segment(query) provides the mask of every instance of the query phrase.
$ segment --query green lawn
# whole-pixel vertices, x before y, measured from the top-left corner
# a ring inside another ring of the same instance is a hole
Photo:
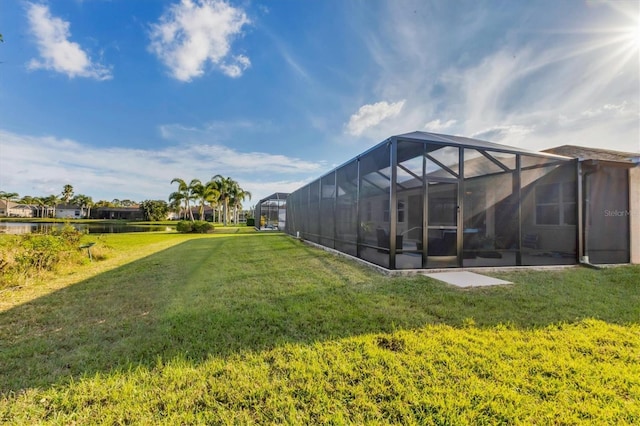
[[[98,246],[109,246],[107,259],[61,273],[56,279],[0,292],[0,423],[141,423],[145,424],[274,423],[532,424],[639,424],[640,420],[640,268],[628,266],[599,271],[579,268],[552,272],[528,271],[490,274],[517,283],[509,286],[460,290],[423,277],[388,277],[280,234],[259,234],[245,228],[224,228],[204,237],[167,233],[106,235],[98,238]]]

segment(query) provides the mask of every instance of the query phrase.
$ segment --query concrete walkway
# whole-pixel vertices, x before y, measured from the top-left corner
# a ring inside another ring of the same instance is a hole
[[[510,282],[498,279],[467,271],[446,271],[448,272],[428,273],[423,274],[426,276],[461,288],[476,287],[499,285],[508,284],[513,284]]]

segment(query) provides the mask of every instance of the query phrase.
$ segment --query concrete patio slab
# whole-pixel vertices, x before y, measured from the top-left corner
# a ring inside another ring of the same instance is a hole
[[[467,271],[446,271],[448,272],[428,273],[423,274],[426,276],[461,288],[476,287],[510,284],[513,284],[511,282],[498,279]]]

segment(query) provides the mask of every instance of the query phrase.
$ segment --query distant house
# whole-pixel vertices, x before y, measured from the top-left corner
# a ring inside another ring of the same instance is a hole
[[[171,211],[172,212],[168,212],[167,216],[167,220],[178,220],[182,217],[179,214],[179,213]]]
[[[83,213],[83,209],[79,206],[66,204],[56,205],[55,212],[55,217],[65,219],[79,219],[84,217]]]
[[[36,208],[30,205],[17,203],[10,201],[0,200],[0,216],[9,217],[34,217]]]
[[[143,220],[144,216],[143,211],[137,205],[132,207],[98,207],[91,210],[91,218],[96,219],[103,219],[126,220],[132,221],[135,220]]]
[[[215,209],[209,205],[205,205],[203,211],[205,221],[212,222],[216,213]],[[185,219],[185,211],[181,209],[180,212],[169,212],[167,215],[167,220],[180,220]],[[200,220],[200,205],[192,206],[191,205],[190,209],[194,219],[196,220]],[[189,211],[186,211],[186,219],[190,219]]]

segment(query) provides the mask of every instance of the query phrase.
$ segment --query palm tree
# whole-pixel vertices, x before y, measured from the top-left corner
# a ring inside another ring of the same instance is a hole
[[[83,194],[78,194],[71,199],[71,204],[77,205],[81,207],[81,210],[87,219],[90,215],[91,208],[93,205],[93,201],[91,197]],[[86,213],[84,212],[86,208]]]
[[[179,212],[178,213],[178,217],[181,218],[183,209],[182,210],[183,194],[180,192],[175,192],[171,193],[168,198],[171,210]],[[186,217],[186,210],[185,212],[185,219]]]
[[[14,201],[18,199],[19,195],[18,193],[12,192],[0,191],[0,199],[3,199],[5,202],[5,215],[8,216],[9,207],[9,203],[10,201]]]
[[[196,200],[200,201],[200,205],[199,212],[200,220],[204,220],[204,211],[205,203],[215,203],[217,200],[220,194],[216,187],[215,182],[211,181],[204,184],[198,179],[193,179],[190,184],[191,191]]]
[[[45,203],[43,197],[36,197],[34,200],[36,205],[38,206],[37,209],[38,209],[39,217],[44,218],[45,210]]]
[[[229,203],[230,199],[239,186],[236,181],[229,177],[224,177],[220,175],[216,175],[212,177],[211,181],[213,181],[216,188],[220,194],[219,198],[222,203],[223,211],[223,223],[225,227],[228,222],[228,217]]]
[[[234,192],[231,197],[230,202],[234,210],[233,215],[234,219],[234,223],[238,224],[239,218],[239,210],[242,206],[242,202],[247,198],[251,201],[252,194],[248,191],[243,190],[240,186],[237,186]]]
[[[64,185],[63,190],[60,195],[65,204],[69,204],[70,200],[73,196],[74,195],[73,186],[69,184],[65,184],[67,185]]]
[[[47,208],[47,215],[48,217],[51,213],[52,210],[52,216],[55,217],[56,211],[56,206],[60,201],[60,200],[57,195],[51,195],[43,198],[43,202],[44,204]]]
[[[171,184],[178,182],[178,190],[182,195],[182,199],[184,202],[186,212],[188,212],[192,221],[194,221],[193,213],[190,208],[190,202],[193,198],[192,187],[186,183],[183,179],[179,178],[175,178],[171,180]],[[191,184],[195,183],[192,179]]]

